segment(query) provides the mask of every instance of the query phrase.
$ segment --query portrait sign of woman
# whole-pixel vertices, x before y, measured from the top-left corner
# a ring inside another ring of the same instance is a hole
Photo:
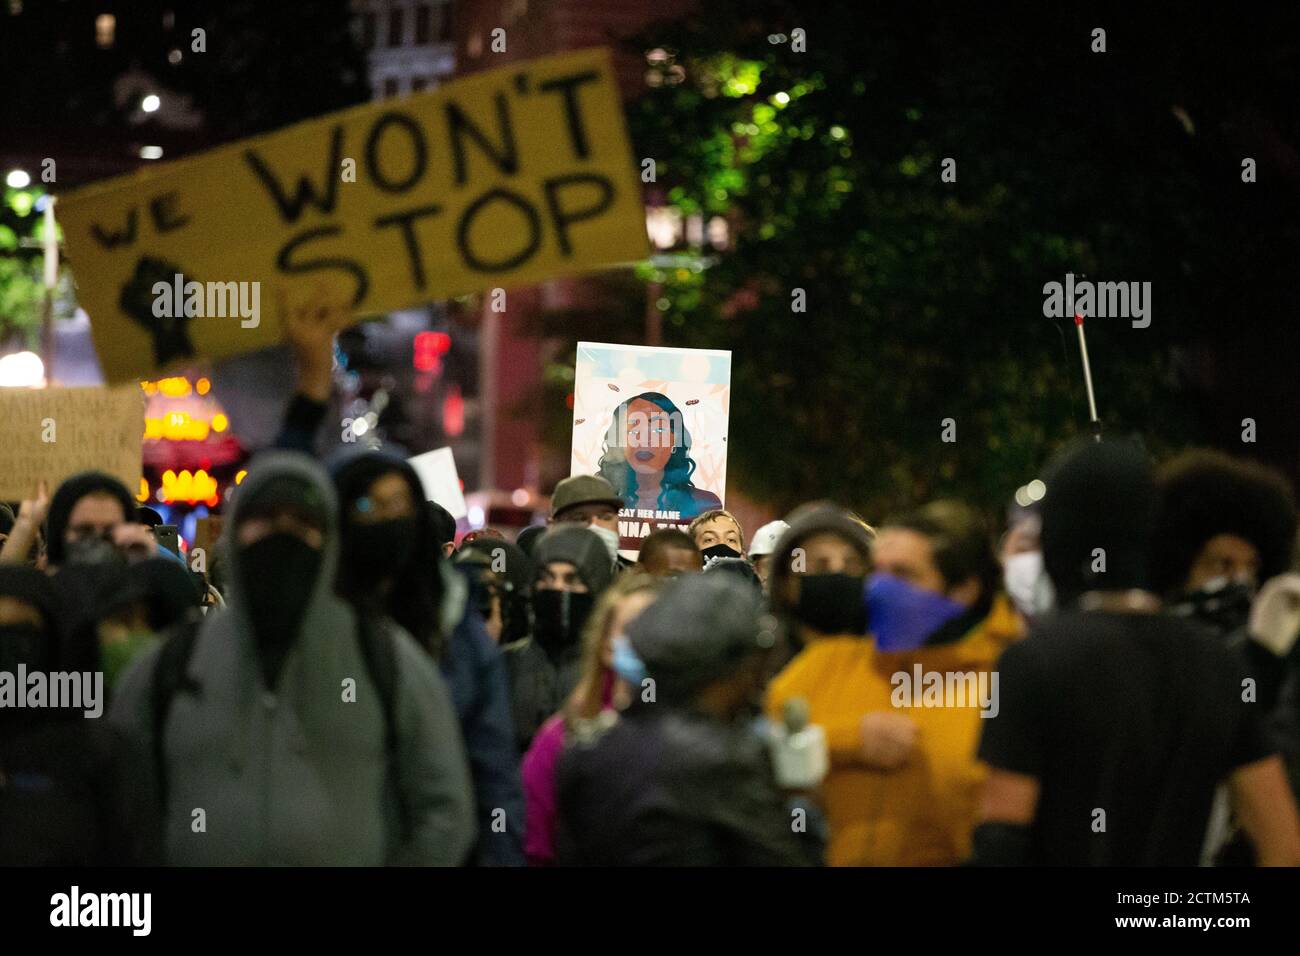
[[[691,477],[698,466],[690,456],[691,440],[679,409],[667,396],[657,392],[644,392],[627,400],[615,408],[610,425],[606,432],[598,472],[615,487],[627,508],[679,513],[682,519],[689,519],[705,511],[722,506],[719,497],[711,492],[694,487]]]

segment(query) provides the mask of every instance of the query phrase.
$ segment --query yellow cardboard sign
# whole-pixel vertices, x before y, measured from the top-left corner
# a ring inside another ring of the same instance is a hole
[[[362,317],[465,293],[540,281],[545,278],[639,259],[648,254],[642,198],[609,55],[594,49],[501,67],[414,96],[357,107],[68,194],[57,205],[80,303],[89,314],[100,363],[109,382],[156,377],[166,368],[261,348],[281,340],[279,309],[327,292]]]
[[[97,470],[116,476],[134,495],[141,479],[145,397],[137,383],[115,388],[90,388],[0,389],[0,494],[0,500],[16,501],[32,497],[41,478],[47,481],[50,495],[68,476],[84,470]]]

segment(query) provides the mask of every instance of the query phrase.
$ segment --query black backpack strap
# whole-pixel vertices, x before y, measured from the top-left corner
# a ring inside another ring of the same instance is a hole
[[[372,619],[367,612],[358,610],[358,640],[368,675],[378,694],[385,727],[385,748],[389,773],[393,775],[401,815],[400,822],[404,835],[408,833],[410,815],[400,785],[397,728],[397,652],[395,636],[383,623]]]
[[[152,721],[152,744],[153,760],[159,796],[159,806],[165,810],[168,796],[168,781],[164,743],[166,722],[174,698],[180,690],[193,694],[200,693],[200,685],[188,676],[188,666],[196,644],[199,630],[199,621],[186,621],[170,633],[164,640],[152,674],[151,713]]]

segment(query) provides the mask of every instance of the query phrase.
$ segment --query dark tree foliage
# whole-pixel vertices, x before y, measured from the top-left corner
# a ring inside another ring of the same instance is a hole
[[[667,344],[734,350],[730,477],[745,491],[783,507],[812,497],[835,497],[873,516],[938,495],[955,495],[993,509],[1035,474],[1052,451],[1088,425],[1074,326],[1043,317],[1043,285],[1073,272],[1079,279],[1152,283],[1152,325],[1138,330],[1119,317],[1087,323],[1100,414],[1110,433],[1137,433],[1157,455],[1191,440],[1269,458],[1294,472],[1298,446],[1293,315],[1300,162],[1296,154],[1297,14],[1258,17],[1143,8],[1123,16],[1065,12],[1059,4],[1003,16],[975,4],[830,4],[702,3],[695,18],[653,27],[635,41],[637,50],[666,52],[646,69],[658,77],[629,113],[637,156],[655,158],[658,187],[680,208],[729,218],[733,243],[707,270],[660,269]],[[806,53],[768,38],[804,29]],[[1241,418],[1257,420],[1259,444],[1241,444]],[[1255,157],[1259,182],[1243,184],[1241,160]],[[1106,53],[1092,53],[1092,29],[1106,28]],[[941,182],[943,158],[956,159],[957,182]],[[957,442],[942,442],[943,419],[955,420]],[[795,288],[806,293],[807,312],[791,312]]]

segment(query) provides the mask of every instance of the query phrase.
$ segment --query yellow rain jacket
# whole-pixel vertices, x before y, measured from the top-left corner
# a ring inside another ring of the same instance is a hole
[[[822,796],[830,830],[827,861],[832,866],[878,865],[891,866],[956,865],[969,855],[979,789],[986,771],[975,759],[982,721],[977,700],[969,706],[922,706],[921,688],[912,686],[913,706],[896,708],[894,675],[902,672],[913,678],[919,663],[922,673],[990,673],[1004,648],[1023,634],[1023,623],[1005,595],[997,595],[988,615],[962,638],[948,644],[894,652],[878,651],[871,637],[827,637],[808,644],[769,685],[766,710],[779,721],[785,701],[801,696],[808,702],[811,721],[824,727],[830,754],[830,770],[824,782]],[[862,718],[871,711],[890,711],[910,717],[918,726],[917,746],[909,762],[893,772],[871,770],[860,760]]]

